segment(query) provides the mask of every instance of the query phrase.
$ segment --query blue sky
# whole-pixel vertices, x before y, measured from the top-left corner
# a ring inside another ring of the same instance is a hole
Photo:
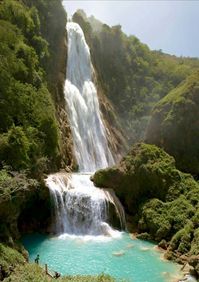
[[[86,12],[88,16],[93,15],[98,19],[107,24],[112,25],[121,24],[124,32],[128,34],[136,35],[142,42],[147,44],[151,49],[162,50],[167,53],[181,56],[199,57],[199,1],[160,1],[97,1],[83,1],[67,0],[63,2],[68,13],[71,15],[78,9],[82,9]]]

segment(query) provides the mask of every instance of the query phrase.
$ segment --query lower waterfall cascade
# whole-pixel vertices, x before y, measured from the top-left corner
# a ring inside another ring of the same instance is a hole
[[[117,234],[108,224],[108,213],[107,211],[109,203],[113,205],[115,209],[115,216],[118,216],[121,228],[125,228],[125,217],[123,209],[119,201],[113,192],[95,187],[93,183],[90,179],[90,174],[85,174],[75,173],[71,174],[61,173],[56,173],[48,176],[46,183],[49,188],[54,205],[54,216],[55,222],[53,230],[55,233],[60,234],[89,235],[96,236],[100,235],[113,236],[113,237]]]

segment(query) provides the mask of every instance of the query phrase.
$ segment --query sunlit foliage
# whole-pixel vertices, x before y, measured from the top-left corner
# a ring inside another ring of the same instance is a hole
[[[35,170],[39,159],[46,159],[54,160],[58,157],[59,145],[59,140],[57,123],[55,117],[55,111],[51,96],[47,87],[45,68],[47,64],[49,56],[49,44],[43,36],[41,24],[42,20],[36,5],[36,1],[22,1],[9,0],[1,2],[0,8],[0,164],[1,168],[4,164],[10,165],[14,170],[26,169]],[[42,4],[42,0],[37,3]]]

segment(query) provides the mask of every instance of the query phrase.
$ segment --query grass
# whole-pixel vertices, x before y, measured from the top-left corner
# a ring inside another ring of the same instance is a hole
[[[16,267],[14,271],[9,277],[4,280],[6,282],[49,282],[53,281],[68,282],[114,282],[115,280],[111,277],[107,275],[102,274],[98,276],[64,276],[57,279],[52,278],[46,275],[43,269],[39,266],[35,264],[29,263],[24,264],[26,265],[20,265]]]

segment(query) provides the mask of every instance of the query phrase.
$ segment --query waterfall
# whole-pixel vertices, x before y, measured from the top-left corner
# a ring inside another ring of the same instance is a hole
[[[63,233],[81,235],[95,235],[104,234],[109,232],[105,223],[108,219],[107,214],[107,207],[108,203],[112,203],[115,208],[115,215],[118,216],[123,228],[124,215],[119,202],[111,192],[95,187],[90,180],[90,174],[83,174],[73,173],[72,175],[63,173],[49,175],[46,181],[53,199],[56,219],[54,229],[57,233],[61,234]]]
[[[82,30],[78,24],[71,22],[67,23],[68,45],[67,79],[65,85],[65,97],[69,114],[70,122],[73,138],[75,153],[80,172],[93,172],[97,170],[114,164],[113,157],[108,147],[108,143],[106,137],[106,132],[101,118],[96,88],[92,81],[93,69],[91,61],[89,48],[87,44]]]
[[[91,174],[98,169],[104,168],[114,164],[114,159],[108,146],[106,135],[106,131],[101,116],[96,88],[92,80],[94,70],[91,62],[90,51],[85,39],[83,32],[79,25],[72,22],[67,22],[68,46],[67,76],[64,90],[67,110],[69,114],[69,120],[73,138],[75,154],[79,168],[79,173],[74,173],[71,175],[64,173],[53,174],[48,176],[46,183],[49,188],[54,205],[55,232],[61,234],[90,235],[94,236],[103,234],[112,236],[114,231],[108,224],[107,205],[112,204],[115,208],[115,215],[119,217],[122,227],[124,224],[124,213],[121,205],[113,192],[106,191],[95,187],[90,179]]]

